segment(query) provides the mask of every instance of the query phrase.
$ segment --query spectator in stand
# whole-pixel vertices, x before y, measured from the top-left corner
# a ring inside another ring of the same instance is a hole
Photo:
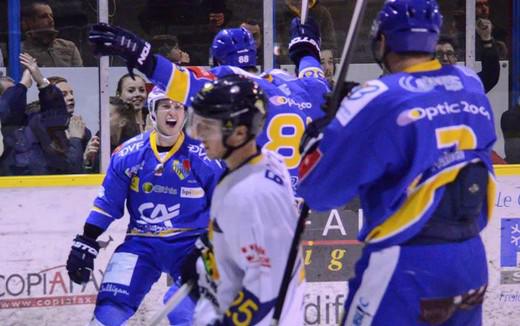
[[[492,41],[488,43],[482,43],[481,55],[482,63],[482,69],[478,74],[484,86],[485,92],[488,93],[497,83],[499,79],[500,67],[498,53],[495,45]],[[455,64],[458,60],[453,40],[447,37],[441,37],[438,42],[436,48],[436,58],[443,64]]]
[[[257,52],[257,64],[263,63],[262,39],[262,34],[260,25],[256,20],[252,19],[245,19],[240,25],[240,27],[242,27],[246,29],[252,34],[255,41]],[[260,69],[261,71],[264,69]]]
[[[232,13],[226,6],[226,0],[221,0],[173,1],[169,0],[165,1],[147,0],[143,11],[139,16],[140,23],[144,31],[150,35],[169,34],[173,34],[177,36],[183,49],[190,54],[190,65],[208,65],[209,59],[208,47],[216,33],[220,31],[227,23],[231,19]]]
[[[131,104],[124,102],[121,98],[113,96],[114,97],[110,97],[110,151],[111,153],[120,145],[129,139],[139,134],[140,130],[138,126],[135,122],[135,111]],[[99,154],[101,142],[99,132],[91,138],[83,155],[84,168],[86,172],[99,172],[99,163],[100,159]]]
[[[335,67],[334,58],[334,51],[330,49],[328,49],[320,51],[320,61],[325,77],[328,81],[330,85],[331,88],[333,88],[334,84]]]
[[[145,107],[146,100],[147,98],[146,83],[143,77],[139,75],[135,74],[135,78],[131,78],[130,74],[124,74],[119,80],[117,86],[116,95],[121,98],[125,102],[131,104],[134,109],[136,122],[140,128],[140,132],[144,132],[146,125],[146,117],[148,113],[147,109]]]
[[[153,37],[151,43],[153,52],[161,55],[169,60],[174,63],[180,65],[188,65],[190,62],[190,58],[189,54],[180,49],[177,37],[176,36],[163,34],[164,35],[157,35]]]
[[[75,109],[75,103],[74,90],[65,78],[58,76],[53,76],[48,78],[49,82],[53,85],[60,89],[63,95],[66,105],[67,111],[71,119],[70,120],[67,132],[67,135],[70,136],[73,129],[79,128],[83,125],[84,129],[82,140],[82,152],[85,151],[87,144],[91,138],[92,134],[90,130],[86,127],[82,118],[79,114],[74,115]]]
[[[81,139],[82,135],[79,128],[73,129],[71,137],[67,138],[65,131],[69,122],[69,117],[61,91],[44,78],[34,58],[27,54],[20,54],[20,62],[26,69],[23,74],[22,83],[10,87],[2,94],[3,98],[11,89],[19,91],[21,96],[25,100],[25,93],[32,83],[27,81],[27,74],[34,80],[39,89],[39,101],[35,102],[22,114],[17,106],[22,103],[18,98],[3,117],[3,121],[9,121],[10,126],[4,126],[5,152],[0,163],[2,174],[9,175],[54,174],[73,173],[81,173]]]
[[[58,32],[55,28],[53,12],[51,8],[47,2],[43,0],[28,0],[22,6],[21,13],[22,31],[25,36],[25,40],[22,46],[22,52],[26,52],[36,59],[40,67],[70,67],[83,65],[79,50],[73,42],[59,38],[57,38]]]

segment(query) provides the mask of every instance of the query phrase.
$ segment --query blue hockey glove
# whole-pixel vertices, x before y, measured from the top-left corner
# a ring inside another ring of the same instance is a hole
[[[90,275],[94,266],[94,260],[97,256],[100,248],[98,244],[95,240],[78,234],[74,239],[72,244],[71,251],[67,260],[66,266],[70,279],[74,282],[80,284],[88,282],[90,279]]]
[[[136,68],[150,78],[153,73],[155,66],[155,59],[151,52],[151,45],[131,32],[121,28],[104,23],[94,24],[89,33],[89,40],[94,46],[94,51],[95,55],[115,55],[119,56],[125,60],[130,74],[133,79],[133,69]]]
[[[290,32],[291,40],[288,47],[288,53],[290,58],[295,65],[298,66],[301,59],[305,56],[312,56],[320,62],[320,45],[321,41],[320,36],[319,27],[311,17],[308,17],[306,23],[302,25],[299,18],[295,18],[291,21]]]

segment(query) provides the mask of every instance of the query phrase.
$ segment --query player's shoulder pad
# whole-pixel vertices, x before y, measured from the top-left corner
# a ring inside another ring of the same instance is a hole
[[[459,72],[464,76],[473,79],[481,88],[483,92],[484,90],[484,86],[480,78],[476,72],[464,66],[458,65],[452,65],[452,66],[455,70]]]
[[[260,76],[261,78],[270,81],[274,81],[272,80],[276,79],[284,81],[290,81],[297,80],[296,76],[290,74],[286,71],[281,69],[274,68],[276,69],[271,69],[262,73]]]
[[[209,81],[212,81],[217,79],[217,77],[212,71],[199,66],[186,66],[185,69],[191,72],[195,79],[205,79]],[[184,68],[180,67],[178,68],[180,69],[184,69]]]
[[[216,160],[210,159],[207,155],[204,147],[202,143],[187,136],[186,136],[184,141],[187,148],[189,152],[190,157],[193,161],[194,165],[202,164],[208,166],[214,170],[218,171],[223,170],[224,165],[220,160]]]
[[[342,126],[346,125],[365,108],[369,106],[372,102],[382,94],[389,90],[389,86],[382,80],[371,80],[353,89],[351,94],[343,99],[336,115],[336,118]]]
[[[114,160],[119,160],[126,157],[134,156],[145,148],[145,146],[149,141],[150,132],[148,131],[135,136],[127,141],[120,145],[113,151],[112,156]]]
[[[235,74],[247,77],[255,80],[260,78],[258,76],[243,69],[238,67],[226,65],[221,65],[223,66],[218,66],[211,69],[211,72],[217,76],[218,77],[223,77],[228,75]]]

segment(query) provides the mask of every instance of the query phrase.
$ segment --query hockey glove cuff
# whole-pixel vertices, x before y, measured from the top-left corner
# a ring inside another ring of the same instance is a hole
[[[151,45],[131,32],[121,28],[104,23],[99,23],[92,26],[89,35],[89,41],[93,43],[95,55],[115,55],[119,56],[125,60],[130,74],[133,79],[133,69],[136,68],[148,77],[152,76],[155,66],[155,58],[151,52]]]
[[[314,20],[310,17],[308,17],[306,23],[302,25],[299,18],[295,18],[291,21],[290,32],[291,41],[288,46],[288,53],[292,62],[298,67],[301,59],[305,56],[313,56],[319,63],[320,59],[320,44],[321,42],[319,29]]]
[[[70,253],[67,261],[66,266],[70,279],[74,282],[80,284],[88,282],[90,279],[90,275],[94,266],[94,260],[97,256],[100,248],[97,242],[93,239],[81,235],[77,235],[73,241]]]

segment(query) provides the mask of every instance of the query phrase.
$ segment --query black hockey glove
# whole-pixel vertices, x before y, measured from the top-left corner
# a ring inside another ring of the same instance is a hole
[[[313,121],[307,126],[303,135],[302,136],[299,147],[299,150],[303,157],[317,148],[320,142],[323,137],[323,131],[325,127],[329,124],[332,119],[330,116],[324,116],[324,117],[317,119]]]
[[[121,28],[104,23],[94,24],[89,33],[89,40],[94,46],[94,55],[115,55],[119,56],[125,60],[130,74],[133,78],[133,69],[136,68],[150,78],[153,73],[155,66],[155,59],[151,52],[151,45],[131,32]]]
[[[298,67],[301,59],[305,56],[313,56],[320,62],[320,45],[321,41],[320,36],[319,27],[311,17],[308,17],[306,23],[302,25],[299,18],[292,18],[290,29],[290,35],[291,39],[288,48],[288,54],[293,63]]]
[[[90,279],[90,275],[94,266],[94,260],[97,256],[100,248],[97,242],[93,239],[78,234],[73,241],[70,253],[67,260],[66,266],[70,279],[74,282],[80,284],[88,282]]]

